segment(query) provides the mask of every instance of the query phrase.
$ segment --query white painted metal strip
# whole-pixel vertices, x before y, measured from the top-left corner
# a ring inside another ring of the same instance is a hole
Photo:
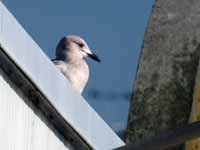
[[[0,3],[0,35],[2,31],[2,21],[3,17],[2,19],[3,15],[3,7]]]
[[[0,149],[5,150],[69,150],[46,125],[24,101],[26,97],[12,86],[7,80],[5,76],[2,76],[3,73],[0,69],[0,113],[0,134]]]

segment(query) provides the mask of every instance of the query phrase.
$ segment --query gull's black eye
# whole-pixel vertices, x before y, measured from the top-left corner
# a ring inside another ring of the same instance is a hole
[[[75,45],[76,44],[81,48],[82,48],[86,45],[83,43],[78,41],[74,41]]]
[[[79,47],[82,47],[80,48],[84,47],[84,44],[83,43],[78,43]]]

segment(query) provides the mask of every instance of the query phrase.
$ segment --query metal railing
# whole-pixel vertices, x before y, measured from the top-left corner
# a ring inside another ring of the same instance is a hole
[[[137,144],[131,143],[116,149],[114,150],[164,150],[170,148],[172,148],[184,143],[185,141],[194,139],[200,137],[200,121],[198,121],[181,127],[176,128],[176,129],[163,132],[159,135],[158,136],[147,139],[142,142]]]

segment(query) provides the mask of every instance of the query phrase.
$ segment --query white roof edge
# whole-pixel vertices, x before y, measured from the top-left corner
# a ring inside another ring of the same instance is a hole
[[[32,39],[19,23],[17,22],[15,18],[0,1],[0,45],[5,51],[5,52],[32,81],[39,90],[46,96],[49,101],[62,116],[81,136],[92,148],[97,149],[113,149],[124,145],[124,143],[113,131],[93,109],[89,105],[84,98],[75,91],[64,77],[55,67],[48,57],[44,53],[41,49]]]

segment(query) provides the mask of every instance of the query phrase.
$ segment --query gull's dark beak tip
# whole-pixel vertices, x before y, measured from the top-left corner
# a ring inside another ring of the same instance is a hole
[[[98,62],[102,62],[101,61],[98,57],[98,56],[93,53],[88,55],[88,56],[94,60]]]

